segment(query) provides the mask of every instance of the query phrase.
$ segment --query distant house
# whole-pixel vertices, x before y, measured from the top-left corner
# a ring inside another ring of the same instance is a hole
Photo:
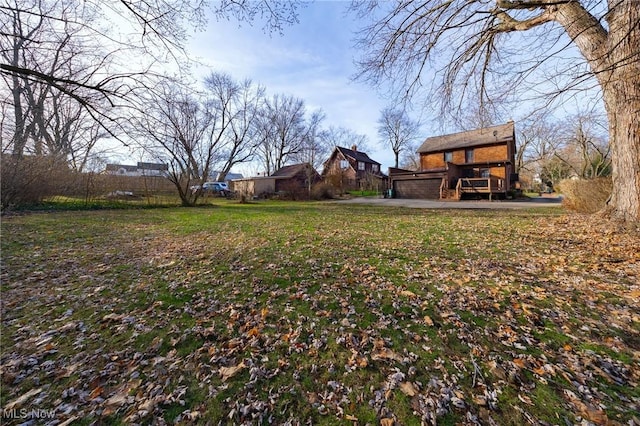
[[[269,176],[262,176],[233,180],[233,189],[238,193],[247,197],[265,197],[272,196],[277,194],[294,198],[304,198],[308,196],[310,187],[321,180],[320,176],[314,168],[308,163],[303,163],[286,166],[281,168]]]
[[[230,172],[225,174],[223,181],[229,183],[234,180],[243,179],[243,175],[239,173],[232,173]],[[209,176],[208,180],[211,181],[220,181],[220,179],[222,172],[220,171],[214,171],[210,173],[209,172]]]
[[[495,196],[506,196],[507,192],[515,187],[518,177],[515,173],[515,132],[514,125],[512,121],[505,124],[452,134],[427,138],[417,151],[420,156],[420,170],[412,171],[397,169],[390,169],[390,184],[396,198],[457,199],[470,196],[485,196],[490,199]]]
[[[364,152],[358,151],[355,145],[349,149],[342,147],[336,147],[327,161],[325,161],[322,175],[323,179],[331,184],[344,190],[359,189],[384,189],[385,181],[387,176],[381,172],[380,163],[372,159]]]
[[[168,172],[168,165],[161,163],[138,162],[137,165],[107,164],[105,171],[106,174],[135,177],[144,176],[153,176],[166,177]]]

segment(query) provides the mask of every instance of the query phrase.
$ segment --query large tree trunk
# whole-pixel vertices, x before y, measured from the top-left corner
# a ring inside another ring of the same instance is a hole
[[[640,69],[636,66],[635,76],[628,76],[625,80],[611,85],[616,87],[604,90],[605,101],[609,120],[609,130],[612,155],[612,172],[613,186],[611,196],[607,203],[604,213],[612,218],[628,222],[640,222],[640,81]]]
[[[634,0],[625,0],[612,9],[608,18],[609,24],[609,35],[607,41],[608,60],[610,72],[603,72],[599,76],[609,121],[610,142],[612,150],[612,167],[613,189],[604,212],[613,218],[629,222],[640,222],[640,54],[640,8]]]
[[[636,0],[609,0],[608,31],[577,2],[570,2],[559,5],[555,19],[562,25],[585,57],[601,86],[609,123],[609,134],[611,147],[613,188],[611,196],[603,213],[615,220],[640,223],[640,25],[640,9]]]

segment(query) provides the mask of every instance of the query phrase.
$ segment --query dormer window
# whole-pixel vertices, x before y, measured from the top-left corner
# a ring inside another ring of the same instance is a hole
[[[372,171],[375,172],[379,172],[379,165],[377,164],[372,164]]]
[[[358,161],[358,170],[362,170],[361,171],[365,170],[365,163],[361,161]]]

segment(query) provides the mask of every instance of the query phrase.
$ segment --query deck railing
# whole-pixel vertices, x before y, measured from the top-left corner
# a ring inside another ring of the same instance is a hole
[[[492,178],[460,178],[455,190],[464,193],[486,193],[490,194],[497,193],[501,193],[505,191],[504,184],[504,179],[495,178],[491,177]]]
[[[442,178],[442,179],[439,190],[440,199],[446,198],[445,197],[445,193],[447,189],[447,180],[446,178]]]

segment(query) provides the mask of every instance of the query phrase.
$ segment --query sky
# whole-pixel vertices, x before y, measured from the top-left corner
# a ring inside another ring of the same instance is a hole
[[[285,28],[283,35],[265,33],[262,22],[258,21],[251,25],[233,20],[225,21],[210,20],[207,30],[195,35],[188,46],[188,52],[206,65],[194,72],[205,74],[213,70],[228,72],[238,80],[248,78],[264,86],[268,95],[283,94],[304,99],[308,112],[320,108],[326,115],[324,126],[342,126],[369,137],[369,156],[382,164],[383,172],[395,162],[391,149],[380,142],[377,133],[377,122],[381,111],[388,103],[378,91],[363,82],[355,82],[352,78],[357,71],[353,61],[357,54],[353,46],[354,31],[359,28],[353,17],[345,13],[349,3],[344,1],[316,1],[299,10],[299,23]]]

